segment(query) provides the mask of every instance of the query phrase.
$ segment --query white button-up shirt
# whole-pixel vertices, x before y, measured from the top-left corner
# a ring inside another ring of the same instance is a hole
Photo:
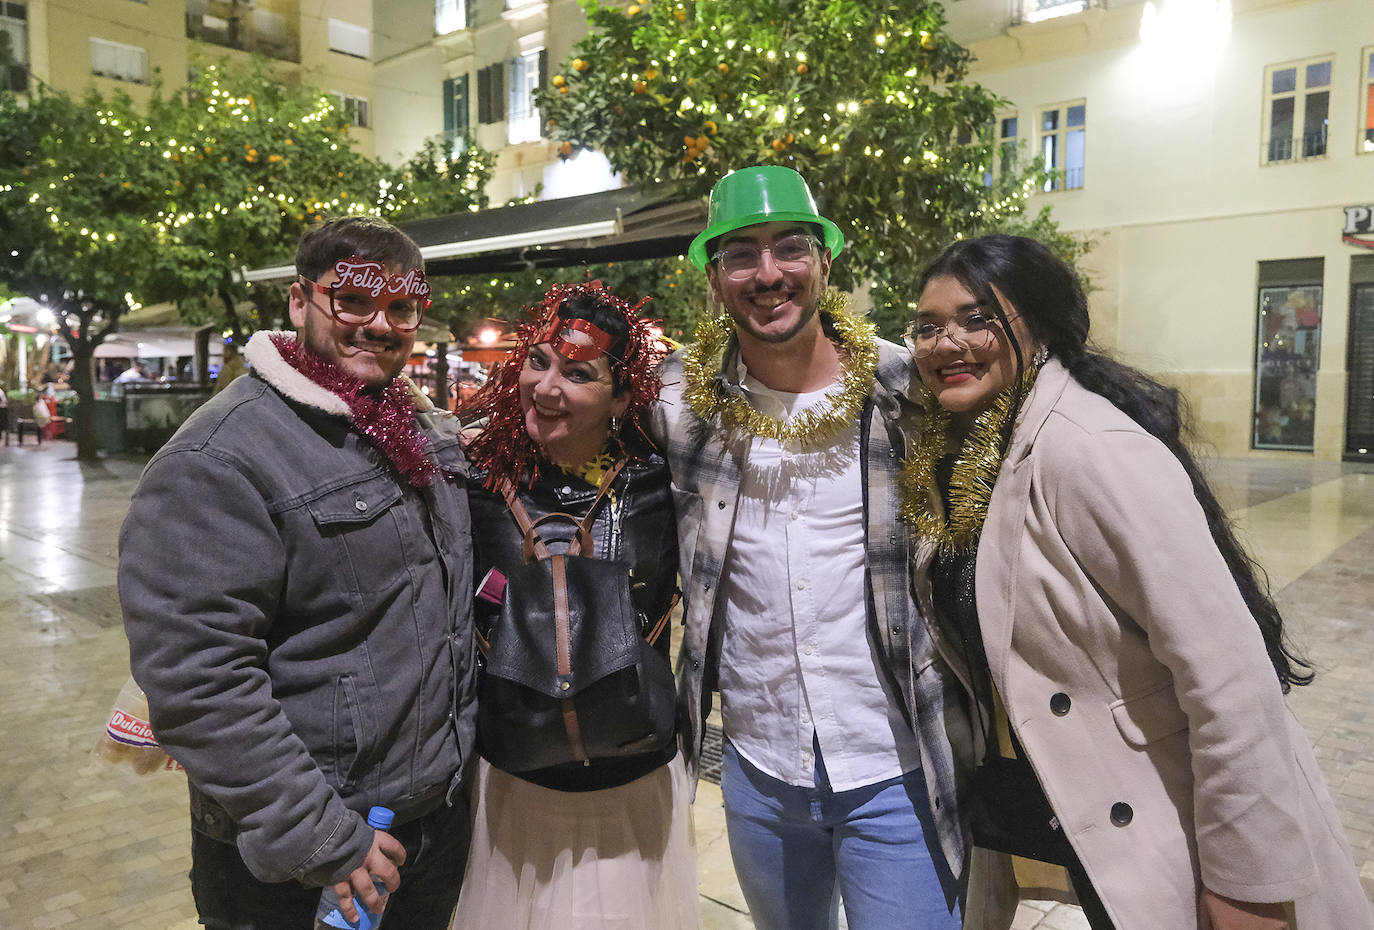
[[[888,691],[867,634],[863,496],[857,421],[822,448],[754,438],[742,468],[739,503],[724,574],[725,623],[719,679],[724,730],[739,753],[764,773],[795,786],[814,785],[813,732],[818,740],[830,786],[840,792],[890,779],[919,767],[919,746]],[[823,401],[832,387],[803,395],[772,391],[746,374],[741,382],[756,410],[788,419]]]

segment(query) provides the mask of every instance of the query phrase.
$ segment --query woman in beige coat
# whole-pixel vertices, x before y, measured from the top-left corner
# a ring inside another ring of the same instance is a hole
[[[1009,928],[1019,893],[1079,900],[1094,930],[1366,930],[1374,923],[1331,801],[1302,728],[1284,705],[1284,692],[1313,678],[1284,643],[1281,620],[1180,438],[1177,395],[1143,375],[1086,350],[1089,312],[1074,273],[1031,239],[995,236],[954,244],[927,269],[908,342],[925,389],[929,416],[907,467],[906,512],[919,531],[916,588],[943,653],[973,696],[975,732],[949,734],[976,766],[966,807],[973,839],[965,928]]]

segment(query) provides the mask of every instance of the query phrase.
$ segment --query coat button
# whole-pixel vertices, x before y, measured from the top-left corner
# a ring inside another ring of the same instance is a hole
[[[1124,802],[1117,802],[1111,806],[1110,816],[1112,823],[1118,826],[1124,826],[1129,824],[1133,818],[1133,810],[1131,806]]]
[[[356,499],[354,505],[356,510],[361,513],[368,511],[368,505],[366,501],[361,499]]]
[[[1065,693],[1060,692],[1053,694],[1050,700],[1050,708],[1053,714],[1057,716],[1063,716],[1068,713],[1071,707],[1071,698]]]
[[[724,510],[727,505],[725,500],[718,500],[718,509]]]

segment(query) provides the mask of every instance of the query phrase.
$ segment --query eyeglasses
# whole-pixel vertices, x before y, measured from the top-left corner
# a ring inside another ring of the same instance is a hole
[[[400,297],[383,292],[380,296],[374,297],[371,291],[338,284],[323,286],[300,275],[300,281],[317,291],[328,296],[330,313],[338,322],[351,326],[364,326],[372,322],[379,312],[384,314],[389,325],[396,331],[407,333],[416,331],[420,326],[425,310],[432,304],[428,298]]]
[[[956,347],[972,351],[977,351],[987,348],[995,339],[1000,327],[999,321],[992,315],[976,310],[966,315],[962,321],[955,319],[943,325],[937,325],[929,322],[911,321],[903,335],[903,340],[915,358],[926,358],[933,353],[941,337],[947,337]],[[1017,318],[1017,314],[1007,317],[1008,323]]]
[[[804,269],[817,253],[818,242],[814,237],[802,234],[792,234],[779,239],[770,246],[761,246],[750,242],[739,242],[728,245],[713,255],[712,259],[726,276],[735,279],[744,279],[756,273],[760,266],[764,251],[772,255],[774,263],[781,269],[787,271],[799,271]]]

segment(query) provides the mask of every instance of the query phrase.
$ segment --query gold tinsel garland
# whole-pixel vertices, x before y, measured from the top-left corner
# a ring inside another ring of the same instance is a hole
[[[756,410],[739,394],[727,394],[715,383],[731,336],[735,333],[734,322],[725,314],[698,325],[694,343],[684,351],[685,397],[696,414],[707,421],[719,414],[723,427],[738,428],[759,437],[808,445],[821,445],[857,420],[863,403],[871,389],[878,358],[874,324],[866,318],[849,313],[845,296],[832,290],[822,294],[817,311],[828,317],[837,335],[843,369],[839,389],[827,395],[824,402],[785,422]]]
[[[900,478],[902,518],[914,524],[920,535],[933,538],[941,552],[955,554],[971,552],[978,539],[986,519],[991,497],[1003,460],[1001,445],[1003,429],[1009,418],[1015,415],[1020,400],[1029,395],[1039,368],[1031,365],[1023,374],[1019,385],[1010,386],[998,394],[989,408],[978,415],[959,450],[951,473],[949,493],[950,505],[946,520],[933,509],[933,502],[940,500],[935,467],[945,453],[950,415],[929,390],[922,390],[922,400],[927,413],[916,449],[904,464]]]

